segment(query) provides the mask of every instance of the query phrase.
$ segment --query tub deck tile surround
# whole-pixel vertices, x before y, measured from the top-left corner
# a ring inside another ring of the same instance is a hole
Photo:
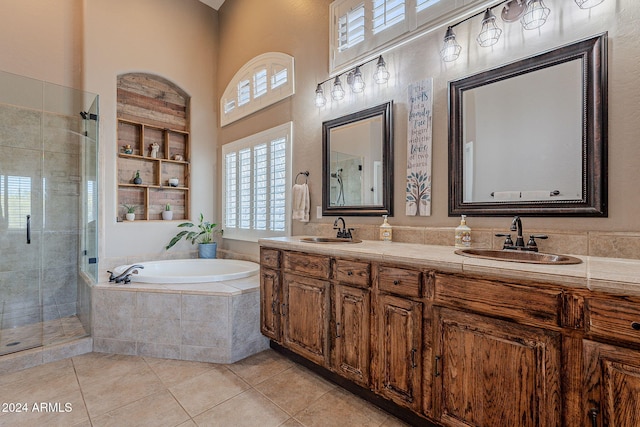
[[[128,355],[134,355],[217,363],[232,363],[268,348],[268,340],[260,334],[259,319],[259,274],[247,278],[211,283],[177,284],[150,284],[144,283],[116,284],[105,282],[95,285],[92,290],[94,351]]]

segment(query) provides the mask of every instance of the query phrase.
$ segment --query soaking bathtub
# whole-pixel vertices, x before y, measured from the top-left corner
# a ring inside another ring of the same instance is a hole
[[[232,363],[268,348],[268,339],[260,334],[260,287],[259,264],[248,261],[225,259],[186,259],[139,262],[145,267],[131,276],[131,283],[109,283],[107,274],[92,289],[93,350],[99,352],[145,356],[217,363]],[[116,267],[113,272],[121,275],[130,265]]]

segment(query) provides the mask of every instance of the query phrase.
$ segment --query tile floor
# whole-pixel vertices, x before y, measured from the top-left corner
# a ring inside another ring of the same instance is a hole
[[[100,353],[91,353],[0,376],[0,426],[78,426],[114,426],[118,427],[139,426],[178,426],[182,427],[203,426],[258,427],[281,426],[378,426],[390,427],[407,425],[392,416],[271,350],[267,350],[231,365],[227,365]],[[9,403],[26,405],[26,412],[15,412],[15,407],[5,407]],[[49,404],[48,409],[34,410],[41,403]]]
[[[78,317],[72,316],[55,319],[12,328],[0,329],[0,355],[2,355],[37,347],[54,345],[73,340],[83,337],[87,335]]]

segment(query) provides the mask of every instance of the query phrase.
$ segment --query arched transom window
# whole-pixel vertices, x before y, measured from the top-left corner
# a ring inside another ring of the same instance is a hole
[[[275,52],[268,52],[254,58],[245,64],[234,76],[226,88],[220,101],[221,127],[268,106],[294,94],[294,61],[293,57],[283,53]]]

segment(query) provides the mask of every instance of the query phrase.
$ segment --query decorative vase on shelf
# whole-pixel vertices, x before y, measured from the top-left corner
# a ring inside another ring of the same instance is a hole
[[[127,221],[134,221],[135,219],[135,213],[126,213],[125,216]]]
[[[173,177],[169,179],[168,178],[168,182],[169,186],[173,187],[177,187],[179,183],[179,179],[175,177]]]
[[[141,184],[142,184],[142,179],[141,179],[139,170],[137,170],[135,176],[133,180],[133,183],[138,185]]]
[[[215,242],[211,243],[199,243],[199,258],[206,258],[211,259],[216,258],[217,248],[217,244],[218,243]]]
[[[163,212],[162,210],[162,219],[165,220],[172,220],[173,218],[173,212],[169,203],[167,203]]]

